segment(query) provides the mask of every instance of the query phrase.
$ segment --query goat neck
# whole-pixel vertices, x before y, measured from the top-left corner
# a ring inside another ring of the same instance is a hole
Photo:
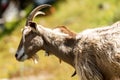
[[[74,59],[73,48],[75,44],[74,43],[75,40],[69,37],[69,35],[64,33],[61,33],[57,31],[57,32],[54,30],[47,28],[44,27],[40,25],[38,25],[37,27],[38,31],[38,35],[39,33],[41,37],[42,36],[44,43],[43,47],[45,51],[51,54],[51,53],[56,56],[60,59],[66,62],[72,66],[74,67]]]

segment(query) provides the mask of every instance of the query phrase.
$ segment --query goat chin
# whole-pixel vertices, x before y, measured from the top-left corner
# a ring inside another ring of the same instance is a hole
[[[36,54],[32,56],[32,59],[35,64],[37,64],[39,59],[39,56]]]

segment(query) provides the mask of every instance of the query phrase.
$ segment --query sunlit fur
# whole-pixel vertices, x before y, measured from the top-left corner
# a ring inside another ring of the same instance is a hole
[[[92,29],[86,30],[80,33],[76,36],[77,43],[76,48],[74,48],[75,53],[76,57],[75,59],[76,59],[75,63],[77,72],[81,79],[82,80],[120,80],[120,22],[118,22],[114,24],[113,25],[101,28]]]
[[[23,45],[25,49],[24,52],[26,54],[30,57],[34,56],[35,55],[37,51],[41,50],[41,49],[47,52],[56,56],[60,59],[66,62],[75,68],[77,72],[78,76],[80,76],[80,80],[120,80],[120,22],[118,22],[110,26],[100,28],[90,29],[89,29],[77,34],[70,31],[65,28],[64,29],[67,31],[63,31],[62,32],[63,28],[64,27],[53,29],[46,28],[40,25],[37,25],[35,30],[29,27],[27,27],[31,29],[30,30],[27,34],[25,38],[25,42],[23,44],[22,39],[20,45],[17,51],[21,50]],[[71,33],[75,36],[71,36],[70,34]],[[26,29],[27,28],[23,29],[26,30]],[[68,31],[68,33],[65,32]]]

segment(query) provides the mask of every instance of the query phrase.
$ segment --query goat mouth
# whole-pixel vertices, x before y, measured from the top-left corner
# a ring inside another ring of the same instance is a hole
[[[19,62],[23,62],[27,59],[32,59],[35,64],[38,63],[39,57],[37,54],[35,54],[30,57],[27,56],[29,55],[23,54],[22,56],[18,58],[16,56],[16,58]]]

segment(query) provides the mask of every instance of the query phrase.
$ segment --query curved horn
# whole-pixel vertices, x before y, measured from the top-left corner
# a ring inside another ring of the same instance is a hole
[[[26,26],[28,26],[30,21],[32,21],[34,17],[38,15],[39,14],[45,15],[45,13],[40,11],[38,10],[40,10],[47,7],[51,7],[51,5],[46,4],[42,4],[44,5],[41,5],[32,10],[32,11],[28,17],[26,22]]]

